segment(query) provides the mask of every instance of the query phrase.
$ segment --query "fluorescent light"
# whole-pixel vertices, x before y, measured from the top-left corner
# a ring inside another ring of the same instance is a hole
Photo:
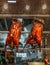
[[[16,3],[16,0],[15,1],[9,0],[8,1],[8,3]]]

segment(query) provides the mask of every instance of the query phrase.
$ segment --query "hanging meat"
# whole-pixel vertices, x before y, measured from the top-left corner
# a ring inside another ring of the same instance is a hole
[[[15,47],[16,45],[17,50],[18,49],[19,41],[22,29],[22,23],[19,21],[15,19],[14,20],[13,18],[12,23],[10,27],[10,28],[6,41],[6,45],[4,46],[10,45],[12,49],[14,45]]]
[[[43,28],[44,20],[38,19],[40,18],[35,18],[35,20],[33,20],[32,27],[31,31],[29,35],[25,45],[24,47],[24,49],[26,45],[29,44],[33,47],[33,45],[38,44],[39,48],[41,46],[41,42],[43,35]]]

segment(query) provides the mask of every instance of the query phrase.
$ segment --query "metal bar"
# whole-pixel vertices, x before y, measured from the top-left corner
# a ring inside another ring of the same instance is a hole
[[[50,31],[43,31],[44,34],[50,34]],[[9,31],[0,31],[0,33],[9,33]],[[26,33],[30,33],[30,31],[25,32],[27,31],[25,31],[20,32],[23,34]]]
[[[4,50],[4,48],[0,48],[0,50]]]
[[[39,48],[36,49],[32,49],[32,48],[25,48],[23,49],[23,48],[18,48],[19,50],[39,50]],[[50,50],[50,48],[41,48],[41,50]],[[12,50],[10,50],[10,48],[6,48],[7,51],[12,51]],[[4,48],[0,48],[0,50],[4,50]],[[14,51],[14,50],[13,51]]]
[[[4,20],[5,24],[7,31],[8,29],[8,27],[7,22],[5,17]]]
[[[36,15],[28,14],[0,14],[0,17],[50,17],[50,15],[46,14],[47,15],[35,14]]]
[[[35,49],[29,48],[24,48],[24,50],[39,50],[39,48]],[[41,50],[50,50],[50,48],[41,48]],[[23,48],[19,48],[19,50],[23,50]]]
[[[3,29],[2,24],[0,22],[0,26],[3,31]]]
[[[9,31],[0,31],[0,33],[9,33]]]
[[[44,62],[28,62],[28,65],[45,65]]]

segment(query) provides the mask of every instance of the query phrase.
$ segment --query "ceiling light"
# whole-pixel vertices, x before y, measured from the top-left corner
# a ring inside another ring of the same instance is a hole
[[[46,9],[47,7],[46,3],[45,5],[44,3],[42,6],[42,9]]]
[[[16,3],[16,0],[8,0],[8,3]]]
[[[5,3],[4,2],[3,9],[8,9],[8,5],[9,4]]]
[[[26,5],[25,9],[28,10],[30,9],[30,6],[28,5]]]

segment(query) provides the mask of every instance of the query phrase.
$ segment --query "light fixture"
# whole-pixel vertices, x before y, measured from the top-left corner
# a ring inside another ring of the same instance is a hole
[[[26,5],[25,9],[28,10],[30,9],[30,6],[28,5]]]
[[[8,0],[8,3],[16,3],[16,0]]]
[[[42,6],[43,11],[44,10],[47,9],[47,5],[44,3]]]
[[[5,3],[4,2],[3,9],[7,10],[8,9],[8,5],[9,4]]]

